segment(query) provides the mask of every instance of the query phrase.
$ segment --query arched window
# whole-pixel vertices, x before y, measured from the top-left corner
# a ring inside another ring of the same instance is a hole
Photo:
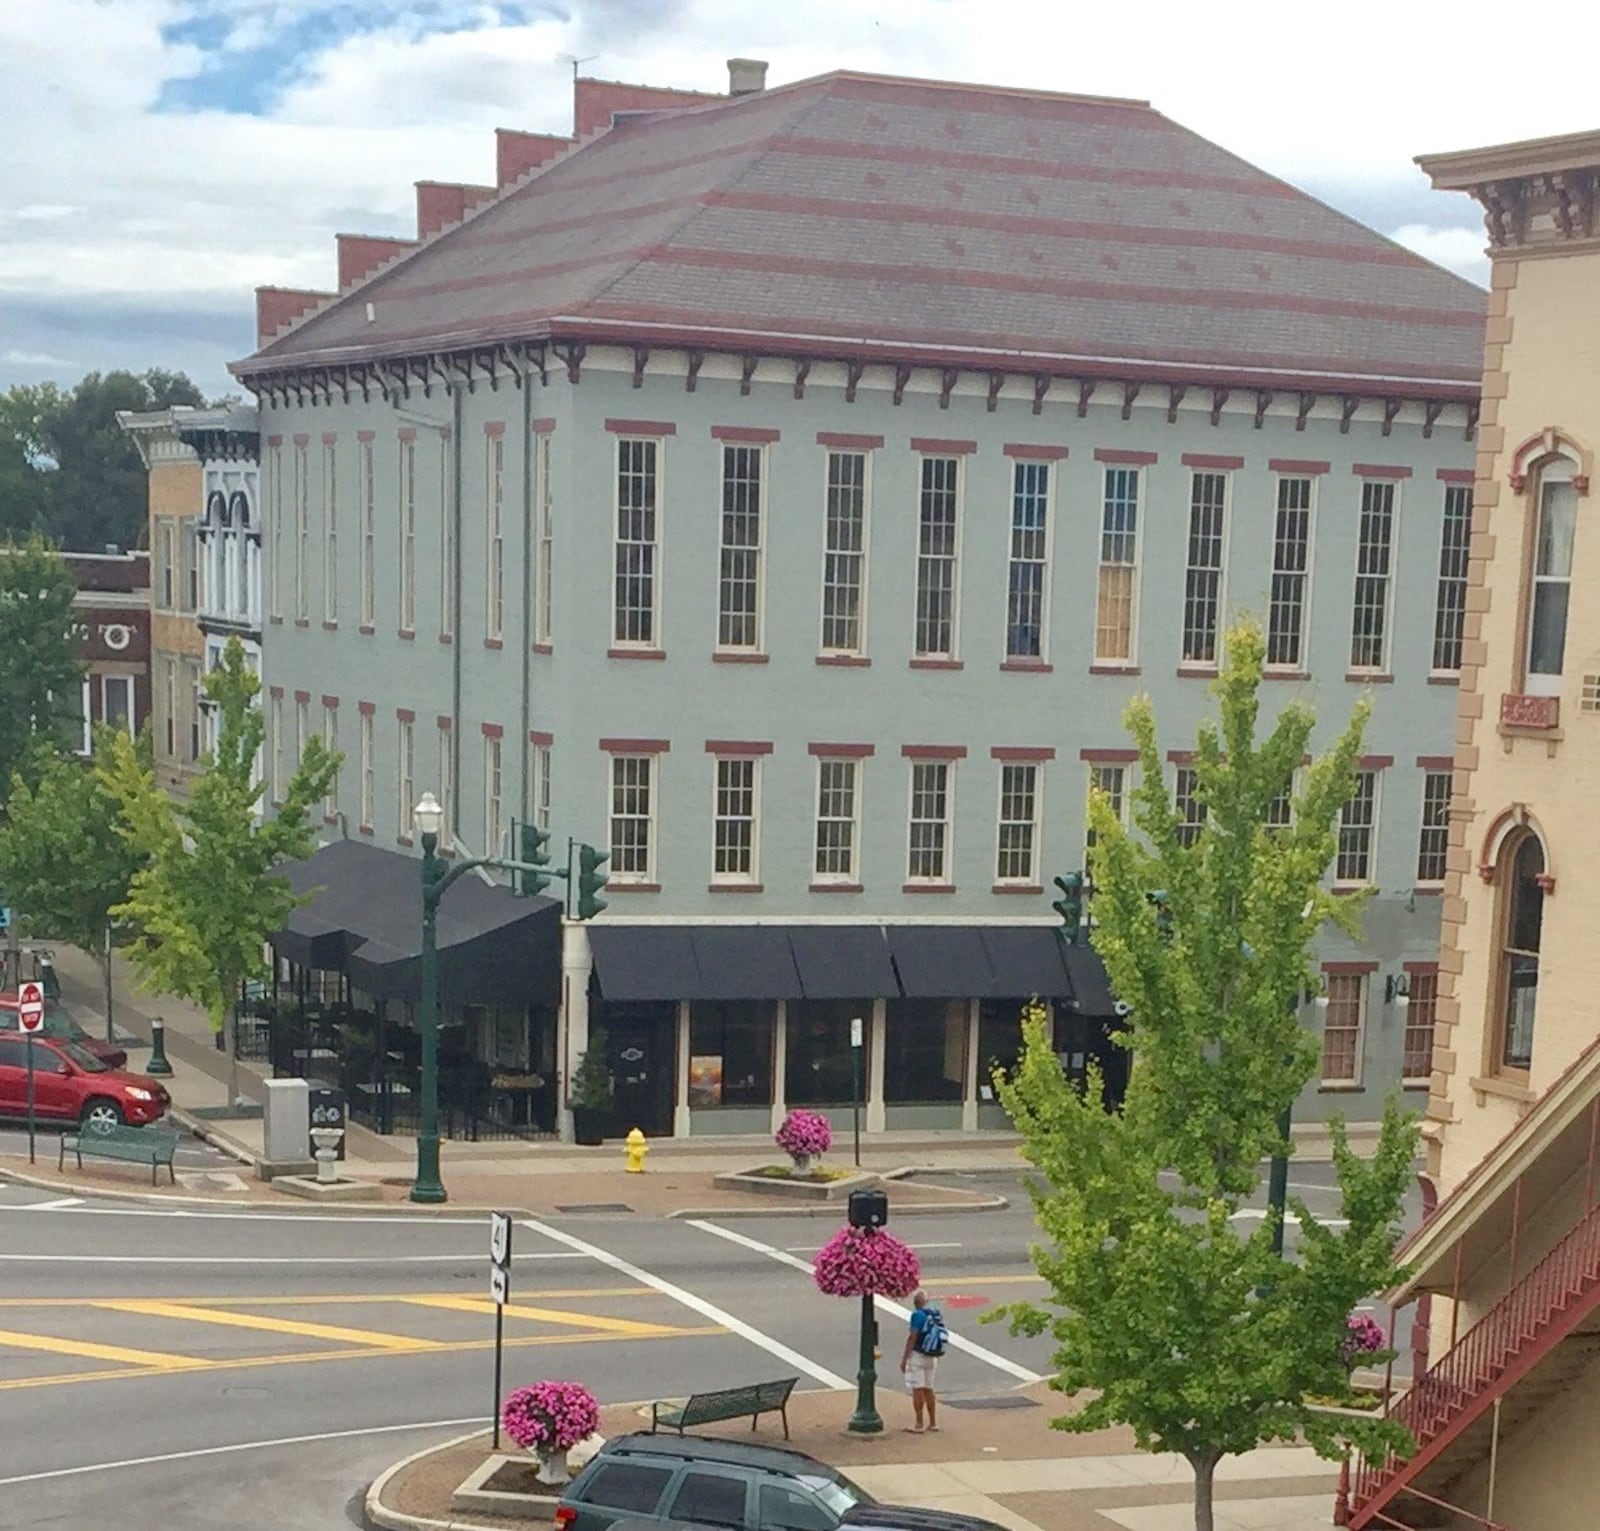
[[[229,516],[226,499],[221,491],[214,491],[208,496],[206,510],[206,520],[211,528],[226,527],[229,523]]]
[[[1578,494],[1573,463],[1565,457],[1549,459],[1539,471],[1535,507],[1536,513],[1527,597],[1526,693],[1536,695],[1560,694],[1571,587]]]
[[[1504,878],[1500,908],[1500,1023],[1495,1062],[1500,1070],[1526,1071],[1530,1066],[1534,1040],[1543,903],[1546,882],[1544,850],[1538,836],[1525,830],[1500,858]]]
[[[250,510],[248,498],[244,492],[236,490],[231,496],[229,502],[229,508],[232,519],[236,520],[238,525],[243,528],[248,528],[250,524]]]

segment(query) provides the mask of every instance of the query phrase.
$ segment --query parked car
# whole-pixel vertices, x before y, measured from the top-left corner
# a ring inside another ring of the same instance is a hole
[[[610,1440],[570,1485],[555,1513],[555,1531],[611,1531],[619,1521],[636,1522],[657,1531],[682,1523],[745,1531],[836,1531],[852,1507],[873,1504],[872,1497],[837,1470],[795,1449],[694,1436],[674,1437],[637,1432]]]
[[[118,1124],[144,1125],[162,1118],[171,1102],[167,1090],[155,1079],[106,1066],[99,1058],[72,1040],[35,1036],[33,1040],[35,1114],[39,1119],[75,1123],[104,1129]],[[17,1032],[0,1033],[0,1118],[26,1115],[28,1039]]]
[[[839,1531],[1005,1531],[996,1522],[959,1513],[893,1505],[859,1505],[848,1511]],[[723,1527],[714,1522],[663,1521],[655,1518],[642,1519],[632,1516],[612,1524],[609,1531],[724,1531]],[[768,1523],[778,1531],[799,1531],[798,1527],[775,1521]],[[806,1522],[808,1526],[821,1522]]]
[[[63,1005],[46,997],[43,1036],[73,1041],[99,1058],[108,1068],[121,1069],[127,1066],[127,1054],[125,1050],[103,1039],[97,1039],[84,1029]],[[13,991],[0,991],[0,1033],[20,1031],[17,994]]]

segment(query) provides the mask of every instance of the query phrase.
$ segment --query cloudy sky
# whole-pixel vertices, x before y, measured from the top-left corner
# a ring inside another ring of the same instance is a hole
[[[1600,115],[1571,69],[1600,43],[1600,9],[1587,0],[1524,0],[1522,37],[1553,52],[1509,90],[1487,0],[1345,0],[1310,6],[1275,0],[1157,0],[1091,5],[1079,0],[181,0],[0,0],[0,387],[120,366],[185,368],[211,393],[230,387],[225,364],[251,350],[255,285],[332,286],[334,231],[412,234],[414,180],[493,181],[493,128],[570,132],[572,56],[601,78],[722,91],[729,55],[767,58],[775,84],[840,67],[1148,99],[1172,117],[1446,265],[1484,281],[1481,224],[1466,197],[1432,193],[1412,163],[1414,153],[1600,127]]]

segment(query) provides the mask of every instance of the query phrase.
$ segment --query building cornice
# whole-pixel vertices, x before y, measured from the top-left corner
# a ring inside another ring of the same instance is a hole
[[[1482,206],[1492,259],[1507,256],[1546,256],[1595,251],[1600,245],[1600,131],[1417,158],[1436,189],[1466,191]]]

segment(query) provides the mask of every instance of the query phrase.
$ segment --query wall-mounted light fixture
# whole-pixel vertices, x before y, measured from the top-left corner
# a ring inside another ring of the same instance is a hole
[[[1407,972],[1387,976],[1385,987],[1386,1003],[1403,1009],[1409,1005],[1410,976]]]

